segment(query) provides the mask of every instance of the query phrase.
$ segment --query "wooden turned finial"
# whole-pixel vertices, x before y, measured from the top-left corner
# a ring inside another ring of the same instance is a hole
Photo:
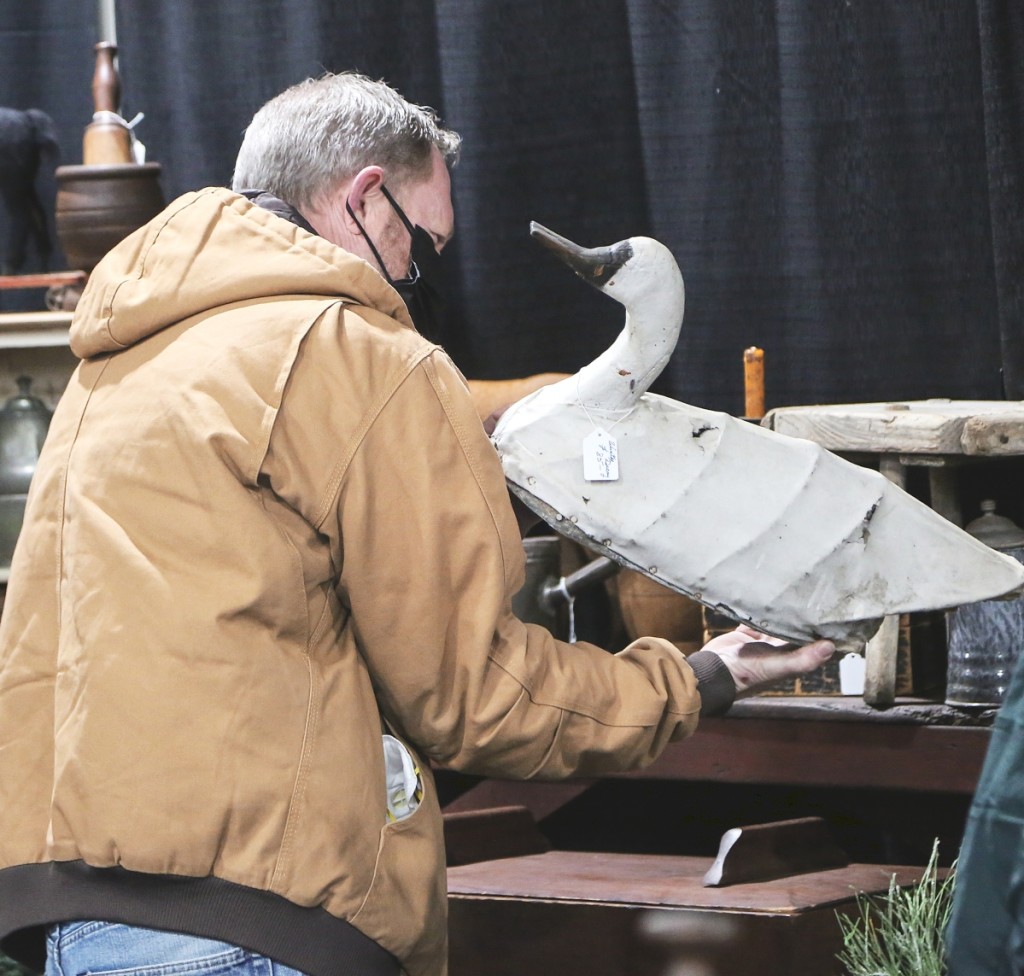
[[[119,113],[121,93],[120,81],[114,60],[118,46],[111,42],[101,42],[95,45],[96,59],[92,85],[94,108],[93,121],[86,127],[83,142],[83,161],[85,165],[99,165],[124,164],[133,162],[131,146],[131,133]]]
[[[117,45],[111,42],[100,42],[95,45],[96,57],[95,68],[92,83],[92,90],[95,112],[119,112],[121,94],[119,77],[114,60],[117,53]]]

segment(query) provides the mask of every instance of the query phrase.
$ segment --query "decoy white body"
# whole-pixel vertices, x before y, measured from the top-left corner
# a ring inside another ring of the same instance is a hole
[[[1024,587],[1024,566],[984,545],[872,470],[848,462],[811,442],[782,435],[738,419],[646,392],[674,350],[683,315],[683,278],[668,248],[648,238],[634,238],[608,248],[584,250],[534,224],[531,231],[586,278],[626,306],[626,327],[609,350],[572,377],[531,394],[505,411],[492,437],[514,493],[559,532],[766,633],[801,643],[827,636],[841,649],[858,648],[872,636],[885,615],[945,608],[1001,596]],[[584,441],[600,428],[615,440],[618,470],[615,481],[584,478]]]

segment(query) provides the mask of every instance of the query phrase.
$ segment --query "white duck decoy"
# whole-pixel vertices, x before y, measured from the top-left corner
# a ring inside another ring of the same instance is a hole
[[[646,392],[675,349],[684,310],[684,282],[670,250],[655,240],[639,236],[604,248],[584,249],[533,222],[530,231],[584,279],[626,307],[625,327],[610,348],[573,376],[522,398],[503,414],[492,436],[512,491],[558,532],[760,631],[798,643],[829,637],[841,651],[861,648],[888,614],[947,608],[1001,596],[1024,588],[1024,566],[973,538],[873,470],[846,461],[811,442],[782,435],[745,421]]]

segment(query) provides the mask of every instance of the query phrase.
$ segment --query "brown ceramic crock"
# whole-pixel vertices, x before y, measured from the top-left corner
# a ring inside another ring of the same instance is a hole
[[[90,272],[106,252],[153,217],[163,209],[164,201],[159,182],[161,168],[159,163],[83,165],[68,165],[57,168],[56,229],[70,269]]]

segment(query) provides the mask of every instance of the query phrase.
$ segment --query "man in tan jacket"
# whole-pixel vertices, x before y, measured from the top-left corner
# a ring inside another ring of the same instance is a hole
[[[457,369],[413,325],[431,306],[427,268],[454,233],[449,177],[459,138],[382,84],[346,74],[307,82],[270,101],[253,119],[238,159],[234,191],[214,188],[187,194],[109,253],[92,275],[72,325],[72,346],[81,361],[57,409],[35,476],[0,631],[0,930],[6,950],[40,967],[46,943],[50,966],[64,974],[170,966],[174,973],[442,974],[446,964],[446,898],[441,820],[430,765],[506,777],[594,776],[651,762],[667,743],[691,733],[702,711],[727,708],[736,692],[819,665],[833,649],[825,642],[790,652],[742,629],[686,659],[666,640],[643,638],[615,656],[589,644],[568,645],[512,616],[510,601],[523,581],[524,555],[499,463]]]

